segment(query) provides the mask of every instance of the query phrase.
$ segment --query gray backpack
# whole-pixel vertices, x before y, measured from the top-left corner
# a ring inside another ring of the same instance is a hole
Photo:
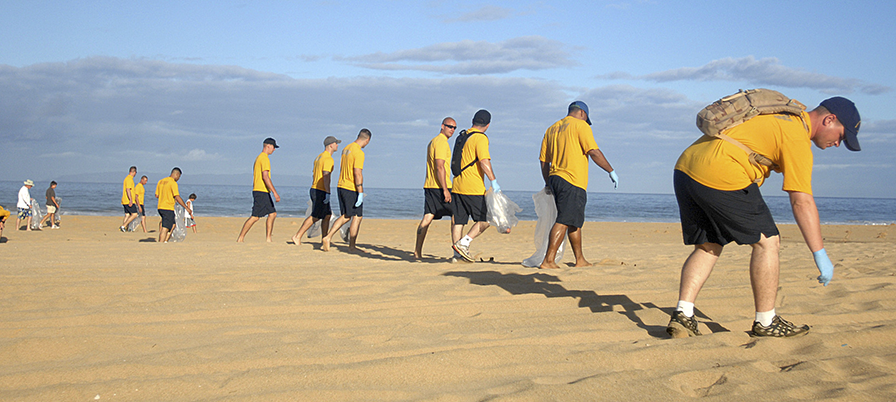
[[[805,129],[809,130],[807,123],[802,117],[801,113],[806,110],[806,106],[794,99],[788,98],[779,92],[773,90],[761,89],[740,90],[736,93],[725,97],[707,106],[697,114],[696,124],[703,134],[710,137],[723,139],[739,147],[749,155],[749,159],[752,163],[770,167],[776,171],[780,169],[768,158],[755,152],[740,142],[723,133],[729,129],[749,120],[758,115],[787,113],[800,117]]]

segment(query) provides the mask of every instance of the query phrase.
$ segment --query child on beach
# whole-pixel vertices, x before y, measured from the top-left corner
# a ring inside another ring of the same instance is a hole
[[[198,233],[198,229],[194,219],[194,210],[193,203],[197,198],[196,193],[191,193],[188,198],[186,204],[190,212],[185,215],[185,227],[192,228],[194,233]]]

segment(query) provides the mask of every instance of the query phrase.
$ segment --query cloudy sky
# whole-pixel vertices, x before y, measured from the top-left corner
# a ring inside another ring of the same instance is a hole
[[[536,158],[545,128],[564,116],[569,102],[582,99],[589,105],[597,142],[619,174],[621,193],[671,193],[672,166],[680,152],[700,135],[693,122],[701,106],[743,88],[765,87],[778,90],[812,107],[836,94],[853,99],[862,114],[861,153],[841,149],[815,150],[814,190],[817,196],[896,197],[896,113],[896,40],[896,3],[884,1],[832,2],[819,8],[817,2],[517,1],[308,1],[234,2],[226,1],[82,2],[1,0],[0,5],[0,180],[120,181],[130,164],[156,177],[179,165],[186,181],[244,181],[265,137],[275,137],[282,147],[271,157],[274,183],[308,186],[312,161],[328,134],[350,142],[364,126],[374,133],[366,152],[365,185],[381,188],[420,188],[423,182],[425,148],[445,116],[454,116],[465,129],[477,109],[486,108],[494,115],[489,133],[495,171],[503,189],[536,190],[543,185]],[[589,192],[613,192],[611,183],[600,169],[592,166]],[[780,176],[763,186],[765,195],[782,195]]]

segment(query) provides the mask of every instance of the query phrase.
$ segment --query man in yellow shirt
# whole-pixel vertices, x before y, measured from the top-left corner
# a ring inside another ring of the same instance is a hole
[[[362,149],[369,144],[371,137],[371,131],[363,127],[355,141],[345,147],[342,151],[340,169],[340,176],[337,187],[337,193],[340,206],[340,216],[334,223],[327,234],[322,240],[322,251],[329,251],[331,239],[336,232],[347,222],[351,221],[349,231],[349,252],[363,252],[355,246],[359,231],[363,214],[363,201],[364,197],[363,186],[363,168],[365,155]]]
[[[182,206],[187,214],[192,218],[192,214],[179,194],[177,182],[183,173],[178,167],[174,167],[171,172],[170,176],[159,181],[156,192],[158,196],[158,212],[162,220],[158,241],[161,243],[167,243],[175,223],[175,215],[174,208],[175,202]]]
[[[312,185],[309,191],[312,204],[312,211],[310,216],[305,219],[302,225],[292,239],[295,245],[301,244],[301,240],[314,223],[321,219],[321,230],[322,238],[328,233],[330,220],[332,213],[330,201],[331,176],[334,166],[334,161],[332,154],[338,150],[338,145],[342,142],[333,136],[327,136],[323,143],[325,148],[323,152],[317,156],[314,161],[312,174],[313,178]]]
[[[417,229],[416,245],[414,255],[415,259],[422,259],[422,249],[429,226],[434,219],[440,219],[444,216],[452,217],[452,228],[453,226],[453,214],[451,204],[451,183],[449,174],[450,170],[451,150],[448,141],[454,134],[456,127],[456,121],[450,117],[446,117],[442,122],[439,134],[431,140],[427,148],[426,167],[426,173],[424,185],[424,215]],[[459,239],[451,239],[453,243]]]
[[[1,243],[3,239],[2,234],[6,221],[11,215],[10,211],[7,210],[0,206],[0,241]]]
[[[144,233],[147,233],[145,225],[145,209],[144,205],[145,197],[145,190],[144,186],[148,181],[148,176],[143,175],[140,180],[135,186],[135,191],[139,208],[140,224]]]
[[[557,217],[549,235],[548,248],[540,268],[560,268],[555,262],[557,252],[563,241],[564,235],[567,235],[576,259],[576,267],[592,266],[584,257],[582,249],[582,228],[584,223],[589,169],[588,158],[609,173],[614,185],[618,185],[618,176],[597,145],[593,134],[587,105],[581,101],[575,101],[568,106],[568,115],[548,128],[543,138],[539,160],[545,184],[553,195],[557,209]]]
[[[474,261],[469,252],[470,242],[489,227],[487,220],[487,206],[485,198],[486,189],[484,183],[484,176],[489,179],[494,192],[500,191],[491,163],[488,138],[485,134],[490,124],[491,116],[487,110],[481,109],[475,113],[471,128],[466,132],[471,135],[466,141],[462,149],[461,166],[465,167],[458,176],[454,177],[452,189],[453,220],[452,231],[452,239],[459,239],[453,243],[452,248],[465,260],[469,262]],[[464,227],[471,218],[474,222],[466,236],[461,237]]]
[[[273,185],[271,178],[271,168],[269,156],[279,147],[273,138],[266,138],[263,142],[263,150],[257,157],[254,163],[253,170],[253,207],[251,215],[244,224],[239,235],[237,242],[243,242],[246,234],[253,225],[262,217],[267,216],[266,225],[266,242],[272,242],[272,233],[275,219],[277,215],[271,195],[273,194],[274,199],[279,203],[280,197]]]
[[[136,196],[134,192],[135,187],[133,179],[137,172],[136,166],[130,166],[129,173],[123,181],[122,203],[125,214],[120,231],[123,232],[127,231],[127,225],[139,215]]]
[[[728,141],[703,136],[683,152],[675,166],[674,187],[679,206],[684,242],[695,247],[683,266],[680,279],[679,302],[666,330],[674,338],[700,335],[694,312],[694,303],[701,288],[708,278],[725,245],[730,242],[751,245],[750,276],[756,313],[750,336],[790,337],[806,334],[810,328],[806,325],[798,326],[779,317],[775,311],[779,277],[779,234],[773,218],[759,191],[759,185],[772,173],[769,167],[751,163],[746,152]],[[816,108],[799,116],[784,114],[760,115],[725,131],[727,135],[773,161],[784,177],[783,188],[789,195],[794,217],[820,271],[819,282],[827,286],[833,275],[833,266],[825,251],[817,208],[812,194],[811,181],[813,162],[811,145],[824,149],[844,142],[850,151],[860,151],[857,135],[860,124],[859,114],[853,102],[841,97],[834,97],[824,101]]]

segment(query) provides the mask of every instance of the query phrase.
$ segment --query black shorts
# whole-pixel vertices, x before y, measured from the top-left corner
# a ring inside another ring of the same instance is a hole
[[[572,227],[579,228],[583,226],[585,218],[585,206],[587,202],[587,193],[584,189],[574,186],[564,179],[558,176],[549,176],[548,183],[551,190],[554,196],[555,204],[557,208],[557,217],[555,222]]]
[[[175,222],[175,212],[172,210],[168,210],[158,209],[158,212],[161,217],[162,221],[162,227],[168,229],[169,231],[173,229]]]
[[[138,212],[140,216],[145,216],[145,208],[143,204],[141,204],[139,209]]]
[[[452,216],[453,214],[451,203],[445,202],[442,189],[424,188],[424,214],[432,214],[436,220],[440,219],[445,216]]]
[[[251,216],[256,217],[263,217],[269,214],[276,212],[271,195],[267,192],[253,191],[253,206]]]
[[[136,204],[132,205],[123,205],[125,215],[126,214],[137,214],[138,212],[138,208]]]
[[[338,197],[340,206],[340,212],[342,216],[349,217],[358,216],[363,218],[363,208],[364,204],[358,207],[354,206],[358,198],[358,192],[341,188],[337,188]]]
[[[471,217],[474,222],[483,222],[487,220],[487,207],[485,195],[468,195],[452,193],[452,203],[454,214],[454,223],[458,225],[465,225]]]
[[[310,192],[310,196],[312,203],[312,209],[311,216],[318,219],[323,219],[332,214],[331,206],[329,202],[324,204],[324,201],[328,193],[311,187]]]
[[[690,245],[702,244],[708,242],[724,245],[733,241],[739,244],[754,244],[759,242],[762,234],[768,237],[777,236],[779,233],[769,209],[761,195],[758,185],[754,183],[742,190],[730,191],[717,190],[700,184],[683,172],[674,170],[674,188],[679,207],[684,243]]]

